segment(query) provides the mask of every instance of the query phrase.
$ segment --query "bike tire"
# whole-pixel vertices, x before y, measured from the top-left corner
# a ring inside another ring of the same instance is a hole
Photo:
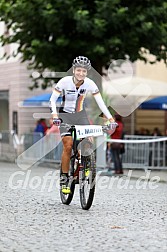
[[[91,207],[93,202],[95,190],[95,182],[96,174],[95,157],[95,153],[92,151],[94,150],[89,150],[89,153],[86,153],[89,155],[84,155],[82,158],[83,162],[82,163],[83,167],[80,171],[80,176],[79,180],[80,188],[80,201],[82,209],[87,210]],[[87,168],[89,168],[89,177],[85,176],[85,171],[86,173]],[[92,154],[89,154],[90,153]]]
[[[69,176],[70,182],[70,186],[71,192],[70,194],[66,194],[62,193],[61,188],[61,184],[60,187],[60,197],[63,204],[69,205],[71,202],[72,201],[75,189],[74,173],[74,158],[72,158],[70,162]],[[61,170],[60,172],[60,177],[61,175]]]

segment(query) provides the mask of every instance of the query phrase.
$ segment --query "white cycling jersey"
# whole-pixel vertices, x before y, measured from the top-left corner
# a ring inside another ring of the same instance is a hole
[[[50,99],[51,108],[52,110],[52,114],[57,114],[56,103],[57,99],[62,92],[63,102],[62,107],[62,111],[69,113],[74,113],[82,111],[84,108],[84,100],[88,92],[91,92],[95,99],[98,105],[101,110],[106,116],[108,119],[112,117],[105,104],[99,92],[99,90],[96,84],[90,79],[86,77],[84,80],[82,86],[81,84],[79,88],[77,88],[73,81],[73,76],[67,76],[63,78],[55,85],[55,90],[54,90]]]

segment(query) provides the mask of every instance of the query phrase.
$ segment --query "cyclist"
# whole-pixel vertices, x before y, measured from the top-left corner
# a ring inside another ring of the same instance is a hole
[[[62,120],[65,123],[76,125],[85,125],[90,124],[85,111],[84,106],[84,100],[88,92],[91,92],[95,99],[98,105],[101,110],[111,123],[116,122],[112,116],[106,106],[102,98],[98,88],[96,84],[90,79],[87,76],[88,71],[91,69],[91,64],[90,60],[86,57],[82,56],[79,56],[74,59],[72,64],[73,70],[73,76],[68,76],[64,77],[58,81],[52,94],[50,99],[50,103],[51,111],[53,119],[53,123],[59,126]],[[70,189],[68,186],[68,174],[70,163],[70,159],[72,147],[73,142],[71,132],[60,126],[60,132],[62,137],[63,146],[62,161],[62,166],[61,168],[62,172],[61,177],[61,189],[64,194],[70,194]],[[56,106],[56,102],[58,98],[61,93],[63,98],[63,103],[58,113]],[[113,127],[113,131],[115,130]]]

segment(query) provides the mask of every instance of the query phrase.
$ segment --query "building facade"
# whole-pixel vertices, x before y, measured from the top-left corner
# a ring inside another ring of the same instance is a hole
[[[19,106],[19,102],[23,101],[27,98],[45,93],[51,93],[52,89],[43,90],[40,88],[31,90],[27,87],[32,86],[32,79],[30,78],[31,72],[27,70],[27,65],[22,63],[21,63],[19,55],[15,58],[11,57],[8,61],[0,60],[0,131],[5,130],[14,130],[20,135],[34,130],[37,119],[33,117],[34,113],[48,113],[50,112],[48,107],[25,107]],[[137,109],[132,113],[133,114],[125,118],[125,129],[128,134],[132,134],[136,131],[138,131],[142,128],[146,128],[152,131],[154,127],[159,127],[162,133],[167,129],[167,111],[148,111]],[[134,72],[135,76],[137,76],[152,80],[162,81],[166,84],[166,88],[163,95],[167,95],[167,69],[164,63],[160,62],[153,65],[149,64],[144,64],[143,62],[137,61],[134,66]],[[5,52],[9,55],[17,49],[17,45],[15,44],[0,47],[0,56],[2,57]],[[0,35],[6,32],[4,23],[0,21]],[[156,93],[152,96],[156,97]],[[113,97],[113,92],[110,96]]]
[[[139,131],[143,129],[148,129],[151,133],[155,127],[158,127],[163,135],[165,134],[165,130],[167,129],[167,110],[145,110],[137,109],[135,113],[135,127],[136,131]],[[161,95],[167,96],[167,66],[162,62],[158,62],[155,64],[146,64],[140,61],[137,61],[136,66],[136,75],[144,78],[158,81],[162,82],[166,84],[166,88],[163,88]],[[153,97],[157,97],[158,96],[158,92],[161,86],[157,84],[157,94],[155,90]],[[150,56],[150,60],[152,56]]]
[[[49,108],[45,107],[26,107],[20,106],[20,102],[29,97],[42,94],[45,92],[50,93],[51,89],[45,91],[40,88],[32,90],[28,89],[32,84],[32,80],[30,77],[30,73],[27,69],[26,64],[22,64],[17,60],[14,62],[8,62],[4,63],[4,62],[0,64],[0,123],[0,131],[5,130],[14,130],[20,135],[29,132],[33,131],[36,123],[37,118],[33,117],[34,113],[45,113],[49,112]]]

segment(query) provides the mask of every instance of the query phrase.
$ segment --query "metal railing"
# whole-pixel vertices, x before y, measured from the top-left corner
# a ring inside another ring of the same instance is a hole
[[[21,144],[22,148],[21,148],[24,153],[24,158],[27,159],[34,159],[38,162],[50,162],[59,163],[61,162],[62,144],[61,140],[60,139],[60,135],[58,134],[51,134],[44,137],[43,136],[41,133],[26,133],[20,138],[23,139],[23,140]]]
[[[152,168],[163,169],[167,169],[167,141],[160,141],[154,142],[154,140],[158,140],[158,138],[162,138],[163,137],[143,136],[138,136],[126,135],[124,140],[137,140],[136,143],[125,143],[125,154],[123,154],[123,163],[124,167],[131,168],[146,168],[154,169]],[[147,141],[148,139],[152,140],[152,142]],[[146,142],[143,142],[143,140],[146,140]]]
[[[17,150],[18,146],[15,140],[13,131],[1,131],[0,134],[0,160],[5,161],[7,161],[14,162],[17,155]]]
[[[60,134],[52,134],[49,136],[45,137],[45,141],[41,141],[39,140],[44,139],[41,133],[27,133],[23,135],[19,138],[14,132],[4,131],[0,133],[0,159],[8,161],[15,161],[20,153],[25,153],[24,158],[31,159],[35,159],[40,162],[44,162],[61,163],[62,143],[60,139]],[[122,156],[123,166],[124,168],[159,169],[167,169],[167,141],[160,141],[156,138],[151,136],[147,136],[125,135],[124,140],[126,140],[125,145],[125,152]],[[105,136],[97,137],[96,146],[97,146],[96,153],[97,167],[105,168],[107,166],[106,155],[106,146],[108,141]],[[29,150],[36,142],[37,144],[34,150],[30,152],[25,150]],[[111,157],[111,162],[109,165],[113,167],[112,156]],[[149,139],[153,142],[148,142]],[[156,142],[153,141],[156,140]]]
[[[167,139],[166,137],[166,141],[162,141],[164,138],[149,136],[126,135],[125,135],[124,140],[123,138],[125,149],[125,153],[121,155],[123,166],[123,168],[129,168],[134,169],[138,168],[143,169],[167,169]],[[99,146],[96,157],[97,157],[97,166],[101,168],[109,167],[113,168],[112,157],[112,153],[110,155],[111,157],[109,164],[106,159],[107,149],[107,142],[112,142],[112,140],[109,140],[103,136],[102,135],[99,139],[99,143],[101,141],[102,145],[98,144]]]

